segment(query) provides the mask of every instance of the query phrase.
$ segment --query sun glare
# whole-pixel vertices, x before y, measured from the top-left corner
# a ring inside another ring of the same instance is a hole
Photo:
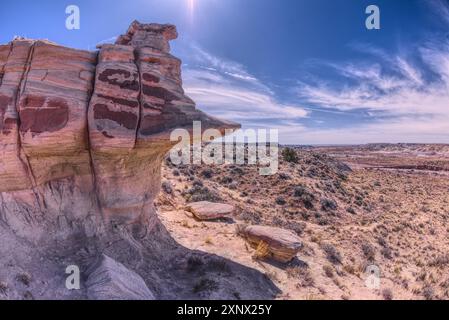
[[[188,2],[188,9],[190,20],[193,21],[195,6],[195,4],[196,0],[187,0]]]

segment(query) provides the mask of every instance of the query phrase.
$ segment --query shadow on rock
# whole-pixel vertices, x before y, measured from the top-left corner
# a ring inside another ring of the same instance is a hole
[[[255,300],[272,299],[281,292],[266,275],[256,270],[219,256],[186,248],[177,243],[169,234],[163,225],[158,223],[150,234],[139,240],[130,241],[126,238],[105,249],[104,253],[120,262],[140,275],[144,280],[157,299],[199,299],[228,300],[251,299]]]

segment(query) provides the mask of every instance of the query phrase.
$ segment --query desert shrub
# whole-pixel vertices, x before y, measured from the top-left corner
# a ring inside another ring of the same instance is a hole
[[[231,272],[231,268],[227,261],[220,257],[216,257],[212,256],[206,265],[208,271],[211,271],[223,273],[229,273]]]
[[[357,271],[355,267],[353,267],[355,266],[351,264],[347,264],[343,266],[343,270],[350,274],[355,275],[356,275]]]
[[[293,192],[293,196],[297,198],[302,202],[306,209],[310,209],[309,210],[314,208],[313,201],[315,200],[314,196],[306,186],[302,185],[299,185],[295,187]]]
[[[299,280],[298,281],[298,287],[310,287],[314,286],[315,281],[314,281],[313,277],[308,269],[304,267],[288,267],[286,270],[287,276],[290,278]]]
[[[383,237],[378,237],[377,240],[378,244],[382,246],[383,247],[387,247],[388,245],[388,244],[385,238]]]
[[[311,215],[310,214],[310,213],[306,211],[303,211],[300,213],[302,218],[307,221],[309,220]]]
[[[284,205],[286,204],[286,200],[282,197],[278,196],[280,197],[277,197],[275,201],[276,203],[276,204],[280,205]]]
[[[427,286],[423,288],[422,293],[425,299],[428,300],[434,300],[435,298],[435,294],[434,290],[431,286]]]
[[[441,255],[435,258],[428,263],[428,266],[433,267],[443,267],[449,264],[449,255],[447,254],[443,255]]]
[[[207,168],[208,169],[204,169],[201,173],[201,175],[205,178],[209,179],[212,178],[213,174],[213,171],[211,169]]]
[[[312,167],[313,168],[309,168],[306,173],[306,176],[310,178],[313,178],[319,175],[319,173],[317,169]]]
[[[340,264],[342,263],[342,259],[341,255],[338,251],[333,245],[329,244],[323,244],[322,247],[322,249],[326,255],[326,257],[331,263],[336,264]]]
[[[328,265],[324,265],[323,268],[323,270],[326,276],[333,279],[334,275],[333,267]]]
[[[233,182],[233,178],[229,176],[224,176],[221,180],[222,183],[225,184],[229,184]]]
[[[256,224],[256,225],[261,223],[261,219],[260,215],[254,212],[245,211],[241,211],[243,212],[239,215],[240,219],[244,220],[246,222],[251,222],[252,224]]]
[[[347,212],[353,215],[356,215],[356,212],[354,208],[353,207],[349,207],[347,210]]]
[[[173,194],[173,189],[171,183],[168,181],[164,181],[161,186],[163,191],[168,194]]]
[[[27,286],[29,286],[31,282],[32,278],[30,274],[26,272],[22,272],[24,273],[21,273],[16,276],[16,280]]]
[[[238,187],[238,183],[235,181],[231,182],[230,185],[229,183],[227,187],[232,190],[236,190]]]
[[[337,192],[335,190],[335,187],[333,183],[329,181],[325,181],[327,182],[324,182],[324,190],[329,192],[333,193]]]
[[[387,259],[392,259],[393,256],[392,251],[390,247],[383,247],[381,250],[381,254]]]
[[[314,207],[313,200],[314,202],[314,196],[311,194],[305,194],[301,196],[301,200],[305,208],[309,210],[313,209]]]
[[[0,294],[1,294],[5,295],[8,289],[8,284],[4,282],[1,282],[0,280]]]
[[[286,223],[285,220],[277,216],[275,216],[272,220],[272,225],[273,225],[277,227],[284,227]]]
[[[329,225],[330,222],[328,218],[321,216],[317,218],[317,221],[318,225],[323,226]]]
[[[285,180],[290,180],[291,178],[288,174],[284,173],[279,173],[278,177],[280,178],[278,179]]]
[[[283,160],[290,163],[298,163],[299,159],[297,154],[295,150],[287,147],[283,149],[281,155],[282,153]]]
[[[222,200],[220,196],[214,191],[206,187],[197,186],[193,186],[193,187],[183,194],[185,199],[189,202],[195,202],[204,201],[217,202]]]
[[[180,176],[180,171],[178,169],[174,169],[176,170],[172,170],[174,171],[172,172],[174,176],[177,176],[175,177]]]
[[[393,293],[391,289],[387,288],[386,288],[382,290],[382,295],[384,299],[385,300],[393,300]]]
[[[294,188],[293,196],[299,198],[303,196],[305,194],[310,194],[309,190],[308,189],[305,185],[301,184]]]
[[[289,221],[288,224],[287,228],[291,230],[297,234],[298,236],[302,235],[306,227],[305,223],[302,223],[293,221]]]
[[[165,159],[165,163],[168,167],[172,167],[173,165],[173,164],[170,157],[166,157]]]
[[[325,198],[324,198],[320,200],[320,202],[322,210],[327,211],[333,211],[337,209],[337,204],[334,200]]]
[[[28,290],[24,292],[23,295],[23,299],[26,300],[35,300],[34,296],[33,295],[30,291],[29,292]]]
[[[193,186],[202,187],[204,186],[202,185],[204,185],[202,181],[198,179],[194,179],[196,180],[193,180]]]
[[[194,272],[199,270],[204,264],[204,263],[201,257],[197,256],[190,256],[187,260],[187,271],[190,272]]]
[[[367,243],[363,243],[361,247],[362,249],[362,251],[366,259],[370,261],[374,261],[375,259],[375,249],[371,244]]]
[[[232,168],[230,172],[232,172],[230,173],[234,175],[238,175],[240,176],[244,174],[244,170],[242,168],[238,167],[233,167],[235,168]]]
[[[198,293],[208,291],[214,291],[218,289],[218,283],[215,281],[211,279],[204,278],[200,280],[194,285],[193,290],[194,293]]]

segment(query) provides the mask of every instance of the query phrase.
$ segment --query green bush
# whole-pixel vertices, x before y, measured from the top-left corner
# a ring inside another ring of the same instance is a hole
[[[282,150],[282,156],[284,160],[285,161],[291,163],[298,163],[299,159],[297,154],[295,150],[287,147]]]

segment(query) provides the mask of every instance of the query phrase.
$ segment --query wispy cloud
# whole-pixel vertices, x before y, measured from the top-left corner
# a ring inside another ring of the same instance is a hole
[[[344,63],[337,63],[330,61],[314,61],[310,67],[328,71],[326,78],[317,78],[316,74],[299,75],[295,87],[283,89],[294,93],[288,100],[280,99],[273,88],[251,72],[242,64],[219,57],[196,45],[186,44],[182,56],[185,63],[183,73],[185,92],[197,102],[198,107],[212,114],[237,121],[248,127],[279,128],[281,143],[321,144],[387,142],[438,142],[449,143],[449,37],[440,34],[427,37],[422,43],[404,44],[395,52],[372,44],[352,43],[351,48],[366,54],[364,60],[351,60]],[[429,1],[435,12],[449,28],[449,6],[439,0]]]
[[[380,141],[449,142],[449,39],[443,35],[435,35],[433,39],[429,37],[425,42],[413,45],[413,49],[396,53],[387,52],[372,45],[357,44],[352,47],[370,55],[366,60],[342,64],[322,63],[322,67],[331,68],[336,73],[339,80],[327,79],[315,80],[313,84],[301,82],[297,89],[298,98],[319,107],[345,111],[363,110],[373,116],[373,120],[369,123],[349,127],[324,130],[311,130],[302,133],[302,138],[317,143],[332,143],[348,141],[367,142]],[[430,3],[449,24],[449,5],[437,0]]]
[[[433,7],[433,11],[449,25],[449,5],[446,0],[430,0],[429,3],[429,5]]]
[[[284,122],[307,117],[308,112],[300,106],[281,102],[270,88],[258,78],[247,71],[244,65],[215,56],[196,45],[190,45],[186,64],[183,71],[184,87],[187,94],[193,98],[200,108],[215,115],[242,122],[244,126],[259,125],[264,121],[267,125]]]
[[[355,65],[335,66],[341,76],[353,84],[337,85],[333,82],[321,81],[317,84],[310,85],[306,84],[301,84],[298,89],[298,93],[301,98],[311,103],[340,110],[366,109],[372,111],[376,111],[388,114],[440,114],[447,115],[449,106],[449,46],[437,48],[428,46],[424,46],[420,48],[421,57],[427,68],[431,69],[438,75],[438,79],[424,80],[421,70],[401,56],[394,56],[389,63],[365,65]]]

